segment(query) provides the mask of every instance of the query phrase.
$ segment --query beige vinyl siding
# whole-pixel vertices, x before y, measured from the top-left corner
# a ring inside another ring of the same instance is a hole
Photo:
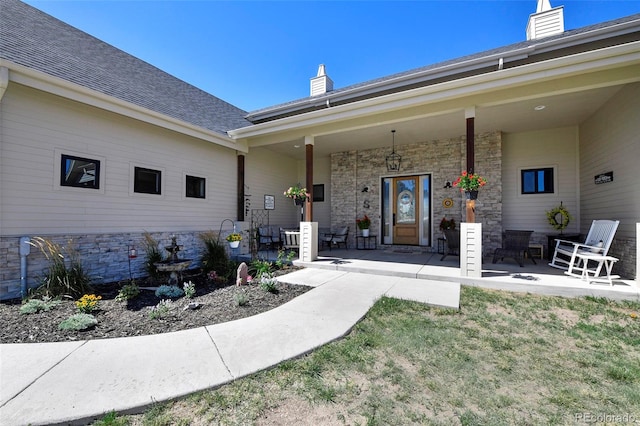
[[[275,209],[269,211],[269,220],[270,224],[288,227],[298,227],[300,220],[300,208],[295,206],[291,200],[284,196],[284,191],[289,187],[298,183],[304,185],[304,171],[301,175],[300,170],[304,170],[304,162],[298,161],[292,158],[278,154],[268,149],[268,148],[251,148],[248,154],[245,165],[246,193],[250,195],[251,210],[264,210],[264,195],[273,195],[275,199]],[[246,220],[251,220],[251,212]]]
[[[578,216],[577,167],[576,163],[577,149],[577,127],[562,128],[520,133],[503,134],[503,163],[502,186],[503,230],[510,229],[532,230],[537,233],[548,234],[558,233],[547,223],[546,212],[562,203],[576,220],[571,222],[565,233],[575,233],[579,231]],[[520,170],[525,169],[532,169],[554,167],[554,194],[521,194],[521,185]]]
[[[616,235],[630,238],[635,237],[635,224],[640,221],[640,192],[637,188],[638,176],[638,169],[640,162],[640,135],[637,131],[640,108],[640,83],[634,83],[624,87],[591,117],[580,126],[580,142],[581,208],[583,216],[583,231],[587,229],[593,219],[616,219],[621,221]],[[612,171],[614,179],[612,182],[595,185],[594,176]]]
[[[2,101],[2,149],[0,173],[2,235],[38,234],[161,231],[172,231],[217,228],[223,218],[235,218],[236,182],[236,155],[235,151],[134,120],[11,83]],[[101,190],[61,187],[59,173],[60,152],[101,160],[100,173],[105,177]],[[132,193],[132,167],[137,166],[163,170],[162,196]],[[184,198],[184,173],[190,173],[207,179],[207,196],[205,200]]]
[[[331,159],[328,157],[314,157],[314,184],[324,184],[324,202],[315,202],[313,205],[313,221],[318,223],[319,228],[331,228]]]

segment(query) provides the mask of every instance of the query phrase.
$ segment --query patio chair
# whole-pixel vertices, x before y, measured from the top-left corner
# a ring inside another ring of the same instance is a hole
[[[445,236],[446,246],[444,253],[440,260],[444,260],[448,255],[452,255],[459,256],[460,244],[460,231],[458,230],[446,229],[448,230],[442,230]]]
[[[597,278],[599,275],[618,227],[620,221],[614,220],[594,220],[591,226],[584,243],[575,242],[557,239],[554,253],[552,261],[549,265],[556,268],[569,270],[570,275],[581,276],[581,274],[574,274],[573,271],[585,272],[582,270],[587,267],[584,257],[579,256],[589,254],[590,260],[594,260],[598,263],[595,269],[591,273]]]
[[[283,230],[283,240],[282,248],[286,250],[294,250],[299,251],[299,239],[300,233],[297,229],[296,231],[290,230]]]
[[[494,252],[493,263],[495,264],[499,258],[502,261],[506,257],[515,259],[518,263],[520,267],[523,267],[523,256],[525,252],[535,265],[536,262],[532,255],[529,247],[530,237],[533,231],[519,230],[506,230],[504,234],[503,247],[497,248]]]
[[[258,227],[257,237],[258,241],[258,252],[264,246],[268,251],[272,248],[277,249],[280,247],[281,243],[280,233],[275,230],[273,226],[264,225]]]
[[[341,227],[336,232],[323,234],[321,240],[324,247],[325,243],[329,248],[331,250],[333,246],[340,247],[341,244],[344,245],[345,249],[348,249],[348,237],[349,227]]]

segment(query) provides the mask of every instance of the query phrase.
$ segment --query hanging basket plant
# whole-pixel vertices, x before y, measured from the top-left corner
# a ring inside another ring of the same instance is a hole
[[[230,233],[226,238],[227,241],[231,243],[234,242],[238,242],[242,240],[242,235],[239,233]]]
[[[290,187],[285,191],[284,190],[284,195],[289,198],[293,199],[296,205],[303,205],[309,196],[306,188],[302,187],[299,184],[294,186]]]
[[[471,173],[466,172],[468,171],[463,171],[459,177],[453,182],[453,186],[458,187],[462,191],[467,192],[476,191],[477,194],[478,189],[486,185],[487,181],[482,177],[478,175]]]

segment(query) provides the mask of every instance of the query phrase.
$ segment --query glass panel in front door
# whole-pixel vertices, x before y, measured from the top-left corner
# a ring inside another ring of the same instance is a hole
[[[418,177],[410,177],[394,178],[394,195],[395,201],[394,210],[395,218],[394,225],[393,240],[394,244],[419,245],[419,223],[417,219],[419,216],[419,204],[416,202]]]
[[[415,193],[416,191],[414,179],[401,179],[396,181],[396,195],[397,193],[396,202],[396,214],[397,212],[396,221],[397,224],[411,224],[415,223],[416,219],[415,209],[416,205],[415,200]]]

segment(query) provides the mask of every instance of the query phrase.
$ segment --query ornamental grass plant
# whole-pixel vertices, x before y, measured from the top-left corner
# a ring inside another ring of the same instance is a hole
[[[92,291],[91,280],[81,262],[80,255],[74,246],[73,240],[69,240],[65,247],[48,239],[36,236],[32,238],[30,244],[39,249],[49,263],[48,268],[41,280],[41,284],[38,288],[31,292],[31,296],[41,297],[44,296],[51,298],[64,297],[69,297],[75,299],[80,297],[84,294]]]
[[[201,260],[203,270],[206,274],[215,271],[216,275],[225,279],[228,278],[233,271],[233,264],[229,259],[225,245],[220,242],[218,233],[212,231],[208,231],[200,234],[199,236],[205,248]]]

